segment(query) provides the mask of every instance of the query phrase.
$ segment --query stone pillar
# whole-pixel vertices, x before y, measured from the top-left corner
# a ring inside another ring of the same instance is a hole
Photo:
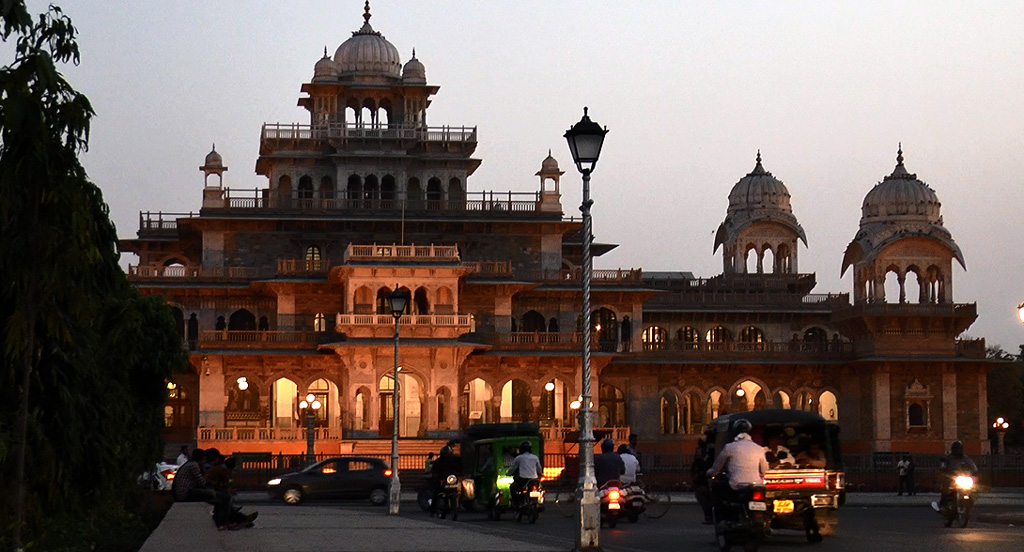
[[[203,243],[202,262],[203,266],[215,266],[219,267],[224,265],[224,233],[220,231],[203,231]]]
[[[225,423],[226,391],[222,357],[202,355],[200,364],[199,426],[204,427],[224,427]]]
[[[943,368],[942,379],[942,408],[943,430],[943,439],[946,445],[959,438],[957,424],[957,395],[956,376],[955,369],[951,366],[947,366]],[[980,435],[987,435],[986,431]]]
[[[875,451],[891,451],[891,405],[890,376],[887,365],[884,367],[878,367],[873,375],[874,399],[874,423],[875,429],[874,433]]]

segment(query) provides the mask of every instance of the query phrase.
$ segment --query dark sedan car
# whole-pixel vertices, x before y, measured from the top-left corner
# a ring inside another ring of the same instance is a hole
[[[271,499],[282,499],[289,504],[297,504],[308,499],[329,498],[334,499],[338,498],[369,499],[372,504],[381,505],[387,502],[388,496],[389,480],[392,472],[386,463],[379,459],[367,457],[332,457],[316,463],[298,472],[287,474],[269,481],[267,485],[268,493]]]

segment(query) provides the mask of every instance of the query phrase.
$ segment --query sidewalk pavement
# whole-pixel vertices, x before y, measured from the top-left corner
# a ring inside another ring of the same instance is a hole
[[[317,552],[327,550],[342,550],[357,552],[519,552],[528,547],[533,552],[555,552],[562,548],[540,546],[535,542],[525,543],[472,524],[447,523],[443,524],[401,516],[388,516],[382,507],[361,509],[307,504],[297,507],[279,502],[252,504],[267,499],[263,493],[239,493],[239,503],[247,510],[258,509],[259,517],[254,528],[231,531],[218,531],[210,519],[211,507],[205,503],[175,503],[139,552],[180,552],[184,550],[199,550],[203,552]],[[1024,525],[1024,489],[998,489],[979,495],[979,507],[975,512],[975,519],[982,522]],[[900,496],[890,493],[848,493],[845,508],[892,507],[930,507],[930,502],[938,499],[937,493],[926,493],[913,496]],[[695,504],[693,493],[673,493],[672,504]],[[403,493],[403,511],[417,510],[414,493]]]

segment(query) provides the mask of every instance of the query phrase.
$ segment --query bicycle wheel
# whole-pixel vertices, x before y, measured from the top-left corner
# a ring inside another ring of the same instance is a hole
[[[671,505],[671,495],[666,491],[656,491],[645,487],[645,492],[647,500],[643,514],[648,518],[655,519],[663,517],[667,512]]]

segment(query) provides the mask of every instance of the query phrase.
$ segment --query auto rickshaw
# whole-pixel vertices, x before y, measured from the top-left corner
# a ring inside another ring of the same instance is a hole
[[[543,441],[539,432],[539,425],[534,423],[508,423],[506,424],[479,424],[468,427],[461,444],[463,470],[467,483],[466,495],[467,507],[477,510],[486,511],[490,519],[499,519],[503,513],[511,509],[511,501],[510,486],[514,477],[505,475],[523,441],[530,441],[533,447],[533,452],[543,459]]]
[[[820,540],[821,536],[833,533],[837,522],[836,511],[845,501],[845,475],[842,468],[838,424],[813,412],[791,409],[766,409],[722,415],[712,421],[709,427],[708,443],[715,458],[735,436],[731,426],[735,420],[746,419],[752,424],[751,439],[758,444],[778,451],[782,458],[766,457],[773,464],[765,476],[766,496],[769,507],[769,523],[772,528],[804,530],[811,542]]]

